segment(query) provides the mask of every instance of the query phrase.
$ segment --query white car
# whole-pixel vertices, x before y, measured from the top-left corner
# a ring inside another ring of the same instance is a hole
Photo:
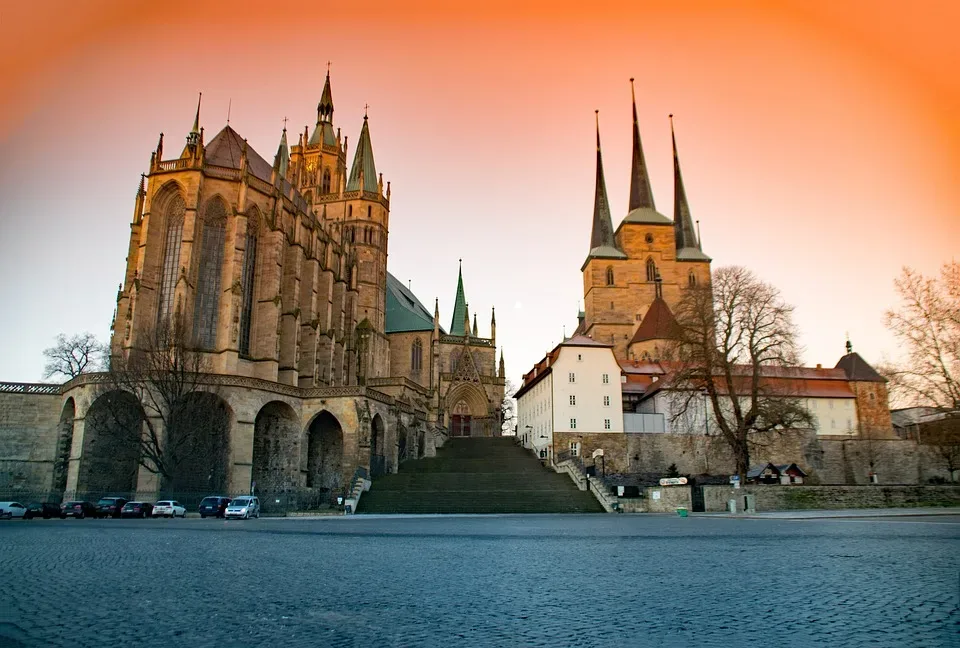
[[[23,518],[26,511],[26,506],[18,502],[0,502],[0,519],[5,518],[9,519],[16,518]]]
[[[226,519],[235,518],[242,519],[259,518],[260,506],[258,498],[251,496],[243,496],[233,499],[227,507],[224,514]]]
[[[186,508],[177,501],[166,500],[164,501],[158,501],[154,506],[152,515],[155,517],[178,517],[185,518],[186,514]]]

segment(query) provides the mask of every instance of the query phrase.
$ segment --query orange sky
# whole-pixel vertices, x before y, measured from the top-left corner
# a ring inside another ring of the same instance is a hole
[[[960,234],[960,45],[954,32],[960,18],[956,3],[863,1],[532,3],[373,2],[325,7],[316,2],[220,3],[175,0],[150,4],[91,0],[0,7],[0,262],[0,356],[4,380],[37,380],[43,351],[57,333],[89,329],[105,338],[123,263],[134,189],[162,130],[172,151],[186,134],[200,89],[208,141],[223,125],[230,101],[232,124],[266,159],[272,159],[285,115],[293,132],[313,122],[327,60],[332,61],[335,122],[355,142],[366,102],[378,168],[393,185],[389,270],[429,303],[437,295],[448,326],[460,256],[469,300],[485,330],[491,305],[498,305],[498,333],[514,380],[573,326],[582,287],[579,269],[588,248],[593,194],[593,110],[599,108],[608,187],[615,224],[626,211],[630,151],[629,77],[636,77],[640,126],[659,212],[673,215],[668,112],[676,115],[678,145],[693,216],[701,221],[704,249],[719,265],[744,264],[777,286],[796,307],[808,363],[833,364],[841,353],[845,331],[871,362],[896,351],[882,325],[882,311],[894,303],[892,280],[906,263],[929,273],[954,255]]]

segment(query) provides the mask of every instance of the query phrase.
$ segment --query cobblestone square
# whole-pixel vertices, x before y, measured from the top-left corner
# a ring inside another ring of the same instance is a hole
[[[960,518],[950,516],[871,519],[739,519],[720,517],[530,515],[526,516],[362,517],[317,519],[205,520],[41,520],[0,522],[0,646],[755,646],[759,645],[935,647],[959,645]]]

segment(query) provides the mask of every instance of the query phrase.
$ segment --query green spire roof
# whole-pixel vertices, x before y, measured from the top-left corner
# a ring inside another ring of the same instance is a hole
[[[317,109],[317,121],[315,129],[308,142],[308,146],[315,146],[322,143],[328,146],[332,146],[336,145],[336,136],[333,127],[332,120],[334,111],[330,86],[330,77],[328,69],[326,78],[320,102]]]
[[[278,171],[279,177],[285,177],[287,172],[289,161],[289,150],[287,141],[286,128],[284,128],[282,134],[281,139],[275,159],[274,166]]]
[[[702,253],[700,242],[698,241],[686,196],[681,173],[673,124],[672,115],[670,115],[672,144],[673,148],[674,176],[674,189],[675,193],[674,208],[674,218],[675,238],[678,260],[711,260]]]
[[[635,97],[633,83],[634,79],[630,78],[631,86],[633,126],[633,151],[629,207],[629,211],[642,208],[648,208],[655,211],[655,205],[640,138]]]
[[[627,259],[626,255],[618,249],[615,240],[610,210],[607,195],[603,170],[599,131],[598,116],[597,118],[597,138],[596,142],[597,154],[595,201],[591,239],[591,248],[588,256],[588,260],[592,258],[602,258]]]
[[[378,180],[368,126],[368,119],[365,114],[364,120],[349,179],[346,190],[351,191],[361,190],[369,192],[378,192]],[[363,187],[360,186],[361,169],[363,177]]]
[[[458,273],[458,282],[452,321],[450,329],[451,335],[461,336],[469,334],[464,325],[466,314],[466,303],[462,277],[462,264]]]

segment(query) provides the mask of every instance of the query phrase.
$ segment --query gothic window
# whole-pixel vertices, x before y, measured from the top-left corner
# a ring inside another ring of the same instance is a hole
[[[227,214],[225,204],[219,199],[213,199],[206,207],[200,232],[200,258],[194,318],[194,333],[196,342],[201,349],[211,350],[215,347],[218,317],[223,255]]]
[[[175,290],[178,272],[185,211],[185,204],[183,199],[179,194],[172,198],[165,211],[165,230],[163,242],[164,247],[159,285],[158,304],[158,327],[166,325],[172,313]]]
[[[411,349],[411,369],[412,373],[420,373],[422,366],[422,343],[420,338],[416,338],[413,343]]]
[[[652,258],[648,258],[646,265],[646,280],[652,282],[656,280],[657,271],[656,264]]]
[[[692,287],[696,287],[697,283],[697,279],[695,274],[691,270],[688,275],[688,279],[689,287],[694,288]]]
[[[368,219],[372,218],[372,206],[368,206],[368,215],[367,213]]]
[[[254,283],[257,248],[257,235],[259,223],[259,213],[255,208],[248,219],[245,249],[243,263],[241,282],[242,301],[240,327],[240,354],[245,355],[250,355],[250,338],[254,292]]]
[[[455,350],[451,352],[449,359],[450,367],[450,372],[453,373],[456,369],[459,359],[460,355],[459,351]]]
[[[331,193],[331,178],[330,169],[326,168],[323,173],[322,179],[321,192],[323,194],[327,194]]]
[[[614,286],[614,272],[612,266],[608,266],[606,270],[606,285],[610,286]]]
[[[348,208],[348,218],[352,219],[352,205],[349,205]]]

